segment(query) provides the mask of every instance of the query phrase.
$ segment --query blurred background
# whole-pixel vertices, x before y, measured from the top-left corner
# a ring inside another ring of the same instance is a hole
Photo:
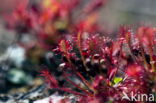
[[[44,68],[51,68],[51,71],[58,72],[54,70],[58,67],[60,57],[55,56],[51,49],[55,48],[59,40],[63,37],[70,39],[72,34],[76,33],[77,31],[81,29],[86,32],[93,33],[100,33],[104,35],[109,34],[115,34],[116,30],[121,24],[132,25],[149,25],[156,26],[156,0],[96,0],[66,0],[16,0],[0,0],[0,94],[9,95],[7,94],[25,93],[33,88],[38,87],[43,85],[44,83],[42,79],[39,75],[39,71]],[[96,8],[89,8],[94,6]]]

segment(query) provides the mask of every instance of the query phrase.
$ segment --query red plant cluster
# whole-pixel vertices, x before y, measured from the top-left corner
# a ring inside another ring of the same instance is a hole
[[[130,96],[131,91],[135,94],[139,93],[145,94],[156,93],[156,70],[155,37],[156,29],[148,27],[140,27],[135,31],[127,27],[122,27],[120,31],[117,39],[113,40],[109,39],[109,38],[98,35],[92,35],[84,32],[80,32],[70,40],[65,39],[61,40],[58,46],[59,47],[53,50],[58,54],[62,56],[62,62],[58,69],[62,70],[65,80],[77,89],[81,90],[78,91],[71,87],[60,86],[54,76],[48,71],[44,71],[41,73],[48,81],[50,88],[55,88],[72,94],[77,97],[77,103],[149,103],[149,101],[131,101],[126,99],[122,100],[123,92]],[[72,80],[73,77],[75,77],[82,82],[79,84]]]
[[[43,47],[47,48],[51,47],[51,45],[57,44],[59,39],[66,34],[71,34],[79,30],[89,32],[101,32],[101,26],[97,23],[98,17],[99,8],[101,8],[106,2],[106,0],[92,0],[85,5],[83,7],[82,3],[85,1],[81,0],[43,0],[40,2],[35,3],[34,1],[29,1],[29,3],[24,3],[20,5],[15,9],[11,15],[5,15],[5,18],[7,22],[7,27],[16,31],[17,34],[22,35],[23,33],[27,33],[35,35],[43,46]]]
[[[48,71],[42,71],[41,75],[45,77],[46,80],[50,87],[73,94],[77,97],[77,103],[146,103],[146,101],[138,101],[122,100],[123,92],[130,96],[132,92],[135,94],[139,93],[142,94],[147,94],[156,93],[156,52],[155,54],[156,46],[155,48],[156,40],[156,28],[148,27],[140,27],[135,31],[128,27],[122,27],[117,38],[113,40],[95,33],[102,33],[102,26],[97,23],[98,16],[98,12],[99,8],[103,6],[106,2],[106,0],[90,0],[90,2],[84,6],[82,4],[83,0],[44,0],[38,3],[28,3],[19,5],[11,15],[4,17],[7,21],[7,27],[16,31],[19,36],[20,37],[26,33],[34,35],[42,46],[48,49],[52,46],[58,45],[57,44],[60,40],[58,47],[54,51],[56,54],[61,55],[62,59],[61,58],[62,63],[58,67],[59,71],[62,71],[62,75],[65,79],[70,85],[60,85],[58,80]],[[66,103],[69,99],[59,101],[62,103]],[[80,83],[75,82],[72,78],[79,80]],[[64,37],[66,39],[59,40]],[[82,8],[81,10],[77,8]],[[76,34],[78,35],[71,35]]]

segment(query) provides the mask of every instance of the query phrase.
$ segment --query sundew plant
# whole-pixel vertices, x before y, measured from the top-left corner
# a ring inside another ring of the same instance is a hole
[[[28,53],[29,48],[33,50],[37,45],[41,48],[36,50],[38,55],[42,51],[46,54],[47,52],[51,52],[55,55],[52,57],[53,61],[51,62],[55,62],[58,60],[58,67],[54,68],[57,73],[59,70],[59,76],[55,76],[55,71],[47,70],[43,69],[40,75],[44,77],[47,84],[50,89],[54,89],[60,91],[65,92],[67,96],[58,103],[70,103],[70,96],[74,96],[76,100],[74,101],[77,103],[155,103],[156,101],[156,28],[154,27],[143,26],[139,27],[127,26],[122,26],[118,31],[111,35],[115,35],[114,39],[109,36],[112,34],[107,35],[103,27],[99,22],[99,18],[100,9],[106,5],[108,0],[86,0],[88,1],[84,6],[83,4],[85,0],[40,0],[40,2],[31,2],[34,0],[29,0],[29,3],[20,5],[16,7],[14,11],[9,15],[3,15],[6,21],[6,28],[15,32],[17,36],[17,40],[16,43],[25,48],[27,53],[26,54],[34,55],[32,52]],[[36,39],[32,43],[21,42],[23,37],[26,35],[32,36]],[[53,58],[55,56],[59,56],[61,58]],[[36,55],[32,58],[38,59]],[[53,103],[50,99],[48,103]],[[62,80],[61,82],[60,77]]]
[[[63,85],[59,85],[57,78],[54,77],[53,73],[51,73],[46,70],[42,71],[41,75],[44,76],[50,88],[54,89],[53,88],[70,93],[77,97],[77,103],[154,103],[155,99],[154,94],[155,96],[156,90],[156,70],[155,41],[155,37],[156,29],[152,27],[140,27],[135,31],[128,27],[122,27],[118,33],[118,37],[113,40],[107,37],[104,37],[97,34],[89,34],[85,32],[78,32],[71,40],[63,39],[61,40],[57,48],[53,50],[57,55],[62,55],[62,62],[57,69],[61,69],[62,75],[65,79],[68,84],[72,85],[67,87]],[[145,98],[140,99],[139,95],[146,94],[149,99]],[[81,81],[80,83],[77,83],[72,79],[73,77]],[[132,94],[136,96],[131,98],[125,98],[125,93],[127,97],[131,97]],[[69,101],[64,102],[64,100],[61,100],[60,103],[68,103]]]

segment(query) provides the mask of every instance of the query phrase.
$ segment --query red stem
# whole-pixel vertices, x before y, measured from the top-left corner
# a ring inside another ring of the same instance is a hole
[[[68,78],[66,73],[64,73],[64,77],[65,76],[67,81],[73,85],[87,94],[91,96],[93,96],[91,93],[82,88],[78,85],[72,81]]]

